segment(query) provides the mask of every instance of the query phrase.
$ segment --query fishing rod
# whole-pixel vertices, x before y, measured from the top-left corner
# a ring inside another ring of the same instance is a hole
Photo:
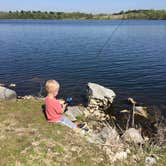
[[[106,46],[108,42],[112,40],[113,36],[122,24],[124,20],[123,18],[118,25],[117,25],[108,38],[107,40],[106,38],[106,40],[102,46],[99,50],[96,56],[97,57],[99,57],[103,51]]]

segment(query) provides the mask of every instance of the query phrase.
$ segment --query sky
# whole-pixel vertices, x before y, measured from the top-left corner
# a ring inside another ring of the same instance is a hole
[[[111,13],[118,12],[122,10],[127,11],[125,10],[138,9],[166,9],[166,0],[0,0],[0,11],[7,11],[12,10],[10,11],[21,10],[31,10],[52,11],[58,11],[69,12],[76,11],[90,13]]]

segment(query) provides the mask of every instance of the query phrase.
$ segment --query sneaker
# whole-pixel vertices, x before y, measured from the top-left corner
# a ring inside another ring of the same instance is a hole
[[[88,132],[90,130],[86,127],[82,128],[80,128],[86,132]]]
[[[85,125],[84,123],[81,123],[77,125],[79,129],[80,127],[81,129],[86,126]]]

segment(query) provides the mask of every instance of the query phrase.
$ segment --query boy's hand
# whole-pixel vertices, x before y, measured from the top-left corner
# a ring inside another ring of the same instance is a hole
[[[67,103],[62,105],[64,109],[65,108],[66,108],[68,104]]]
[[[61,105],[65,104],[65,101],[63,99],[59,99],[59,101]]]
[[[63,112],[64,112],[68,104],[62,104],[62,108]]]

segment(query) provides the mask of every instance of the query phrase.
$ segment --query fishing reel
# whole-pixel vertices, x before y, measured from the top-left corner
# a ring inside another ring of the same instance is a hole
[[[71,97],[67,97],[66,99],[66,103],[68,104],[72,104],[71,103],[73,100],[73,98]]]

